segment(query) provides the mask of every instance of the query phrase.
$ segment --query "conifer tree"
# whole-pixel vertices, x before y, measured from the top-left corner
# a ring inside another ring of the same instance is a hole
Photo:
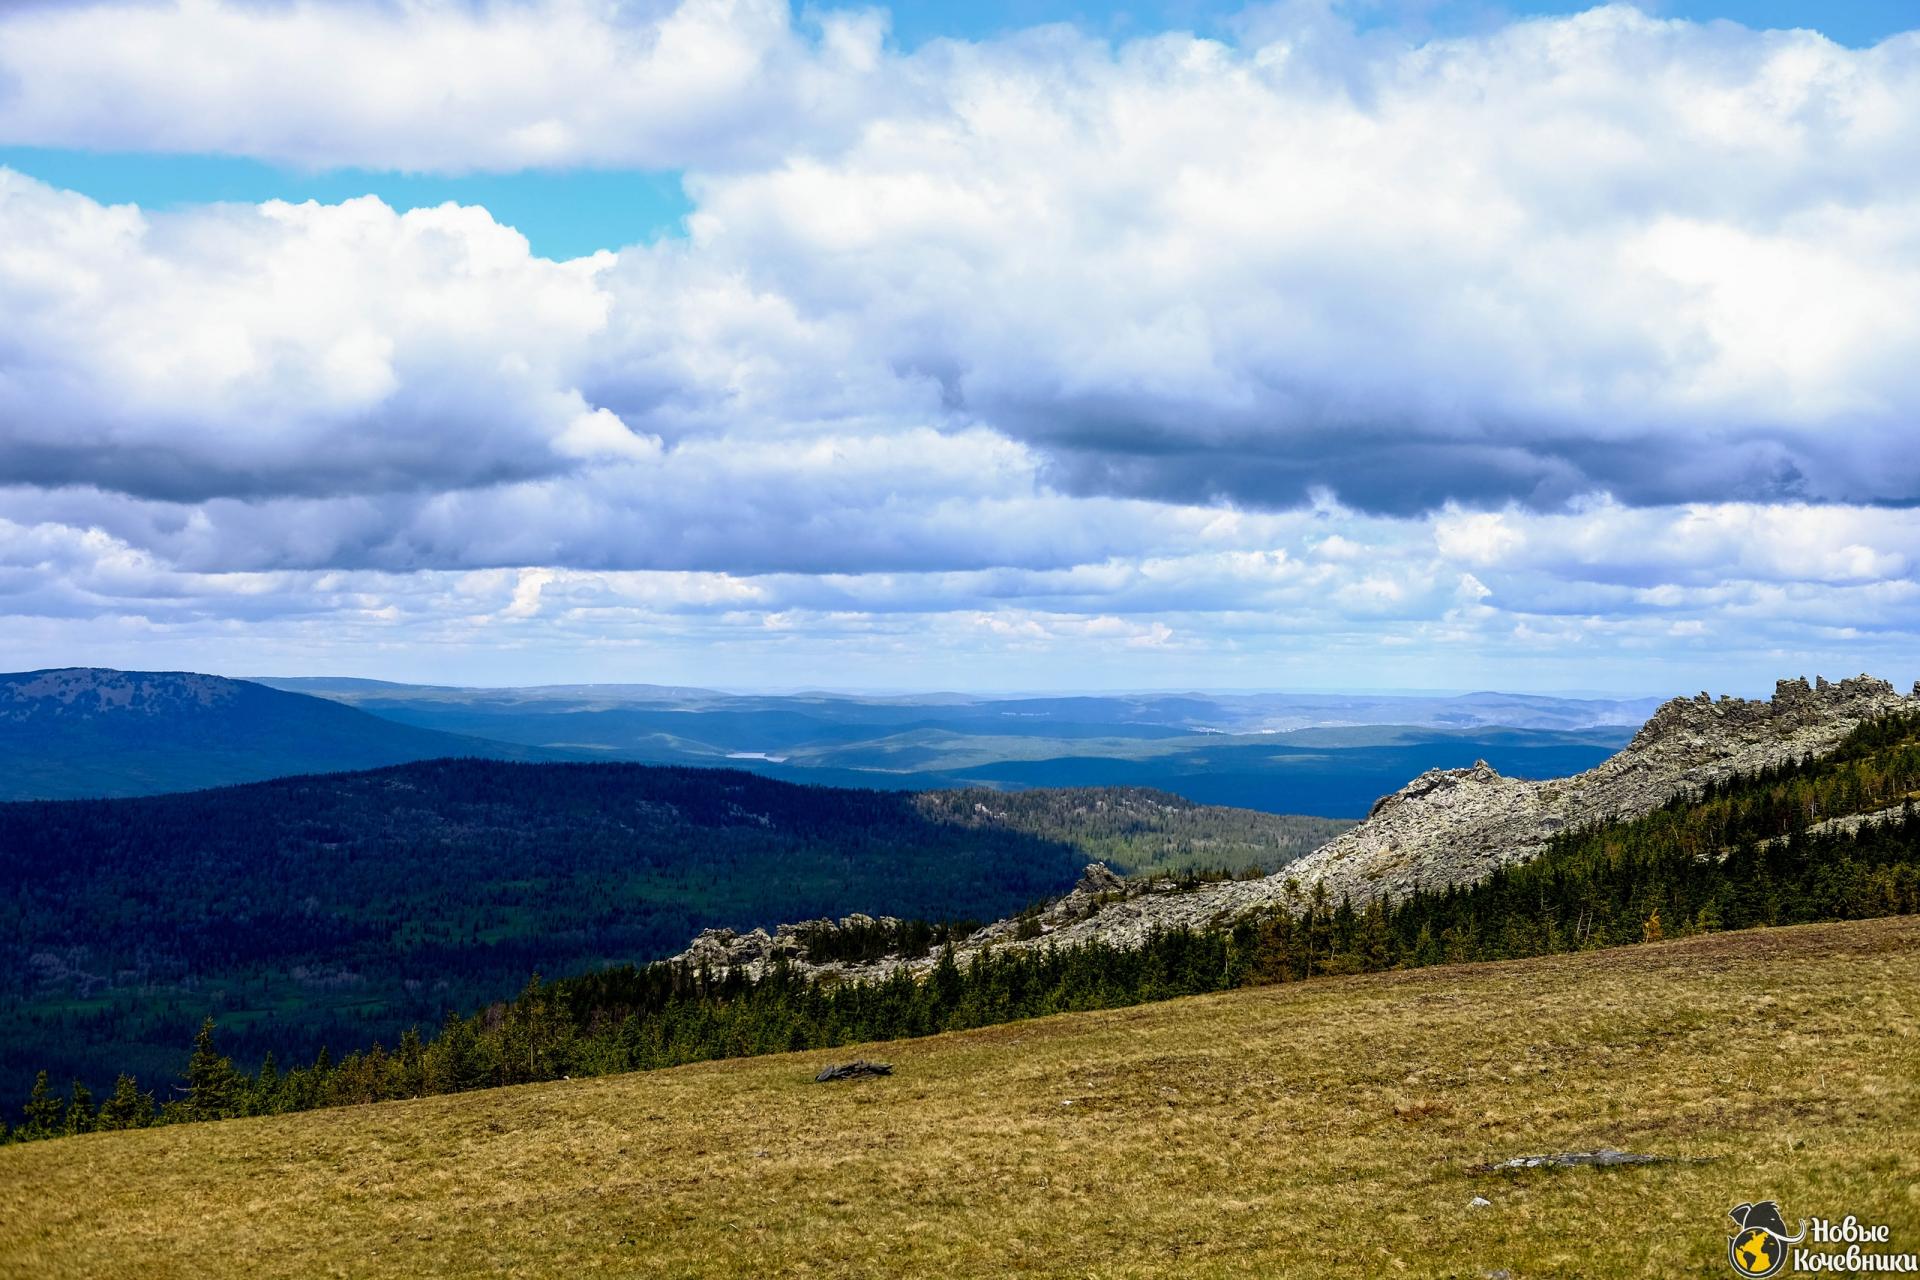
[[[1363,913],[1359,927],[1357,947],[1363,968],[1368,971],[1380,971],[1392,966],[1391,939],[1387,919],[1387,907],[1382,899],[1373,899]]]
[[[239,1109],[239,1079],[230,1059],[219,1054],[214,1042],[215,1020],[208,1015],[198,1032],[187,1072],[187,1097],[185,1109],[189,1118],[197,1120],[219,1119],[237,1114]]]
[[[113,1094],[100,1108],[97,1127],[107,1130],[117,1130],[146,1127],[152,1121],[154,1108],[151,1094],[142,1094],[134,1076],[123,1073],[118,1076]]]
[[[62,1130],[65,1105],[64,1100],[51,1091],[47,1071],[41,1070],[37,1075],[28,1100],[24,1107],[25,1121],[20,1130],[20,1136],[29,1139],[40,1139],[54,1136]]]
[[[1305,976],[1323,972],[1331,955],[1333,938],[1331,914],[1328,897],[1324,882],[1315,880],[1309,905],[1306,923],[1306,939]]]
[[[91,1132],[95,1125],[95,1109],[91,1092],[84,1083],[76,1079],[72,1084],[63,1129],[68,1136]]]
[[[275,1055],[270,1049],[265,1055],[260,1069],[253,1083],[251,1104],[248,1109],[251,1114],[272,1114],[279,1110],[279,1095],[281,1080]]]

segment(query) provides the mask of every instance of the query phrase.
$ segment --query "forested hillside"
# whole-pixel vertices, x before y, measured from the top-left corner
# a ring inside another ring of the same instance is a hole
[[[707,926],[742,927],[860,911],[945,920],[998,918],[1072,885],[1094,843],[1124,869],[1153,869],[1169,850],[1152,817],[1177,818],[1179,857],[1210,846],[1225,859],[1276,857],[1289,820],[1090,791],[1079,800],[1133,806],[1128,827],[1091,833],[1027,800],[1017,821],[959,822],[908,794],[799,786],[739,772],[622,765],[520,765],[452,759],[359,774],[293,778],[204,792],[126,800],[0,805],[0,872],[12,890],[0,903],[0,1081],[20,1085],[39,1067],[97,1082],[119,1069],[162,1075],[176,1066],[177,1047],[207,1013],[219,1016],[227,1043],[245,1060],[355,1047],[515,992],[532,973],[568,974],[671,955]]]
[[[1350,820],[1266,813],[1261,811],[1199,804],[1171,793],[1148,788],[1078,787],[1006,792],[977,788],[921,792],[916,799],[921,811],[934,819],[983,829],[999,827],[1067,841],[1125,873],[1260,870],[1271,872],[1308,853],[1354,824]]]

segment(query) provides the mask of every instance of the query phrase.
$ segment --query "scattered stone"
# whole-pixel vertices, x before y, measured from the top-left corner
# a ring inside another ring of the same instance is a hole
[[[1631,1153],[1609,1148],[1602,1148],[1592,1152],[1574,1152],[1532,1156],[1520,1156],[1496,1163],[1473,1166],[1475,1172],[1493,1172],[1545,1167],[1607,1166],[1649,1164],[1671,1162],[1671,1157]]]
[[[1477,1210],[1491,1207],[1491,1202],[1486,1198],[1476,1195],[1468,1203],[1468,1208]]]
[[[852,1062],[824,1067],[815,1077],[815,1082],[826,1082],[838,1080],[891,1075],[893,1070],[891,1064],[864,1060],[857,1060]]]

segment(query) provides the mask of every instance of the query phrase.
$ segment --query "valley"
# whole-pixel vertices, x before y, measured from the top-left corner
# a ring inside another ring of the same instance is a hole
[[[202,1018],[217,1015],[230,1050],[251,1068],[270,1050],[287,1062],[357,1048],[512,995],[535,973],[555,977],[669,957],[702,929],[867,912],[940,920],[989,921],[1065,891],[1095,857],[1130,872],[1275,869],[1321,845],[1348,823],[1205,807],[1162,793],[1109,788],[1002,798],[988,792],[923,794],[798,786],[738,771],[615,764],[512,764],[467,758],[141,799],[0,804],[0,873],[14,889],[0,905],[0,1083],[18,1097],[39,1068],[108,1088],[119,1070],[165,1081]]]

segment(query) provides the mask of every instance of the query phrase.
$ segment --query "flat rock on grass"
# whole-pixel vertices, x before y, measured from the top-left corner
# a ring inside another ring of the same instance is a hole
[[[1664,1163],[1671,1161],[1672,1157],[1631,1153],[1609,1148],[1603,1148],[1590,1152],[1574,1152],[1514,1157],[1504,1161],[1474,1166],[1476,1172],[1505,1171],[1547,1167],[1607,1166]]]

